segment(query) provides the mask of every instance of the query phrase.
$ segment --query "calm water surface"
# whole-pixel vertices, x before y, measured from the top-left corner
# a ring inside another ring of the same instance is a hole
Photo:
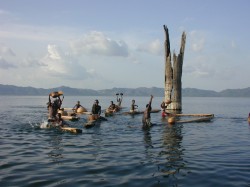
[[[167,124],[166,120],[162,119],[160,113],[154,113],[151,117],[155,125],[148,131],[141,130],[141,115],[132,116],[122,115],[116,115],[90,129],[86,129],[82,126],[86,121],[86,116],[82,115],[80,120],[76,122],[70,122],[71,126],[81,128],[84,133],[76,135],[49,129],[40,129],[39,125],[47,116],[46,103],[48,97],[18,97],[0,96],[0,103],[0,174],[0,186],[127,186],[233,186],[250,186],[250,127],[247,121],[247,117],[250,110],[250,98],[183,98],[183,113],[214,113],[215,117],[212,122],[178,124],[171,126]],[[89,111],[96,97],[78,97],[66,96],[62,107],[73,107],[78,99]],[[135,99],[140,109],[144,109],[150,97],[124,97],[123,106],[123,111],[128,111],[132,99]],[[100,104],[104,110],[115,97],[99,97]],[[157,97],[153,99],[153,108],[159,108],[162,98]]]

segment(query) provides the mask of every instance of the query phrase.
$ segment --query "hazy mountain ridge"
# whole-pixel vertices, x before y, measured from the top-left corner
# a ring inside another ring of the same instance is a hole
[[[11,85],[6,85],[0,84],[0,95],[18,96],[34,96],[32,95],[46,96],[53,91],[63,91],[64,95],[75,96],[109,96],[114,95],[117,93],[122,93],[127,96],[147,96],[152,95],[161,97],[164,96],[164,88],[151,87],[151,88],[142,87],[134,88],[117,88],[97,90],[89,89],[82,89],[74,88],[63,86],[54,88],[46,89],[42,88],[26,87],[22,87]],[[182,88],[182,96],[187,97],[250,97],[250,87],[247,88],[239,89],[228,89],[218,92],[210,90],[205,90],[193,88]]]

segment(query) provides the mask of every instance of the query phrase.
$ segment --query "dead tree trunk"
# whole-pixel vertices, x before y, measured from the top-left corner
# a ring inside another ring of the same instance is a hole
[[[174,51],[173,58],[173,67],[172,64],[171,60],[170,43],[168,29],[164,24],[165,36],[166,34],[165,47],[165,101],[170,100],[173,102],[168,106],[168,109],[177,110],[182,110],[182,83],[181,79],[182,75],[182,70],[184,55],[186,36],[185,32],[183,32],[182,37],[180,51],[178,58],[175,53]]]
[[[168,29],[164,24],[165,36],[166,34],[165,47],[165,101],[170,100],[171,100],[171,96],[173,85],[173,80],[172,82],[173,76],[173,71],[171,63],[171,59],[170,44]]]

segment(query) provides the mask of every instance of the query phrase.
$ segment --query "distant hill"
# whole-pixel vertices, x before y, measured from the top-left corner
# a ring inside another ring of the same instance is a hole
[[[155,87],[149,88],[144,87],[134,88],[116,88],[99,90],[85,89],[72,88],[64,86],[48,89],[29,87],[22,87],[10,85],[6,85],[0,84],[0,95],[18,96],[31,96],[35,95],[42,96],[47,96],[50,92],[55,91],[63,91],[64,95],[73,96],[109,96],[114,95],[117,93],[122,93],[127,96],[147,96],[152,95],[161,97],[164,96],[164,88],[159,88]],[[187,97],[250,97],[250,86],[249,88],[239,89],[227,89],[220,92],[209,90],[204,90],[193,88],[184,88],[182,91],[182,96]]]

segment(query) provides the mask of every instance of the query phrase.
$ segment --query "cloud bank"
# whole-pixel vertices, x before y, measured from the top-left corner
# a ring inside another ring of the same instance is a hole
[[[126,57],[129,55],[128,48],[127,44],[123,41],[116,41],[109,38],[104,35],[103,33],[95,31],[93,31],[83,36],[82,39],[76,40],[71,42],[71,46],[73,53],[80,55],[82,54],[93,55],[112,56],[117,56]]]

